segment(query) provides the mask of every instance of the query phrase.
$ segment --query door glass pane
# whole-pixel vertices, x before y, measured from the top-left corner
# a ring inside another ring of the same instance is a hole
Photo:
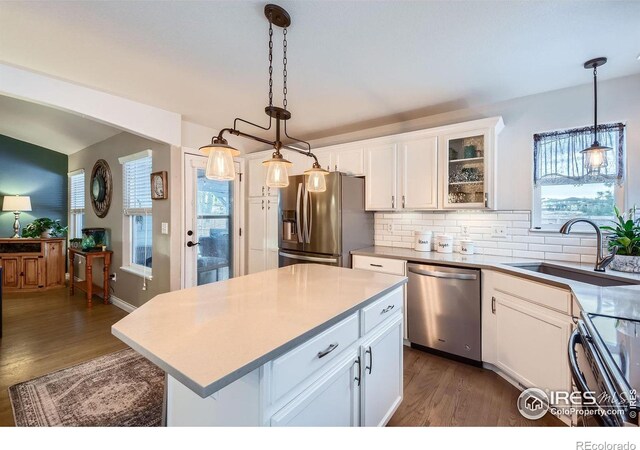
[[[204,169],[197,169],[197,195],[196,199],[197,205],[197,239],[200,244],[197,248],[197,286],[217,281],[227,280],[233,276],[233,182],[211,180],[206,178]]]
[[[484,143],[484,136],[481,135],[449,140],[448,157],[449,174],[448,185],[448,197],[449,203],[480,203],[484,202],[484,181],[485,167],[484,158],[485,154]]]

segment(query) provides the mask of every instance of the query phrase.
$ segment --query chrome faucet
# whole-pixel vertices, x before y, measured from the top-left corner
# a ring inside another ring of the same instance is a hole
[[[598,225],[594,222],[590,220],[581,218],[577,218],[568,221],[561,227],[560,232],[563,234],[568,235],[573,225],[579,222],[583,222],[592,225],[596,232],[597,246],[596,262],[595,264],[594,271],[601,272],[605,272],[607,267],[613,260],[618,249],[614,247],[613,252],[609,255],[603,258],[602,245],[602,233]]]

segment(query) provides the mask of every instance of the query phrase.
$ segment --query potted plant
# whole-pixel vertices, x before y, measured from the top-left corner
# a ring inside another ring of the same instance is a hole
[[[38,218],[22,229],[22,237],[29,238],[38,238],[63,237],[67,232],[68,227],[64,227],[61,225],[59,220],[53,220],[49,218]]]
[[[626,213],[621,214],[617,207],[613,207],[617,221],[612,221],[615,226],[602,226],[601,229],[610,232],[608,243],[609,251],[616,251],[616,255],[611,265],[612,269],[618,271],[640,273],[640,219],[636,218],[636,208],[635,206]]]

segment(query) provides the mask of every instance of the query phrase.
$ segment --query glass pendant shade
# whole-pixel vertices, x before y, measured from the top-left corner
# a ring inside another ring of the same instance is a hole
[[[201,153],[208,155],[208,159],[205,174],[208,179],[223,181],[233,180],[235,177],[235,170],[233,158],[241,153],[232,147],[227,145],[225,140],[224,144],[220,142],[215,142],[211,144],[200,148]]]
[[[306,189],[310,192],[322,192],[326,191],[326,183],[325,176],[328,172],[320,167],[318,163],[314,163],[313,168],[304,172],[307,177]]]
[[[583,155],[585,168],[588,174],[599,173],[601,169],[607,167],[608,162],[607,159],[607,151],[612,149],[610,147],[602,146],[597,142],[594,142],[594,144],[588,148],[581,151],[582,155]]]
[[[267,166],[266,185],[271,188],[283,188],[289,185],[288,167],[293,164],[289,161],[284,159],[279,152],[275,152],[270,160],[263,161],[263,165]]]

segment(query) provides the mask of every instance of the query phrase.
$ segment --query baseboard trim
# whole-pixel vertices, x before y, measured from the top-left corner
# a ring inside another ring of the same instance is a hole
[[[137,307],[132,305],[129,303],[111,294],[110,299],[111,303],[115,306],[129,313],[133,312]]]

